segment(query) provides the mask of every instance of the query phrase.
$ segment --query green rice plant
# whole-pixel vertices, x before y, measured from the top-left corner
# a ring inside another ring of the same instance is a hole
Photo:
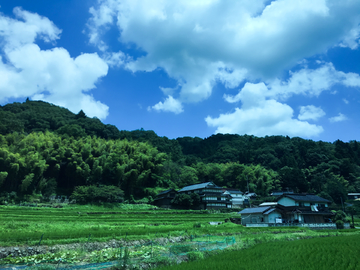
[[[314,238],[295,241],[281,241],[262,243],[247,249],[223,252],[205,259],[168,267],[158,268],[163,270],[202,269],[226,270],[257,269],[267,270],[284,269],[300,270],[305,269],[313,270],[330,269],[359,269],[358,262],[359,264],[358,255],[360,252],[360,245],[358,245],[360,238],[360,233],[350,235]]]

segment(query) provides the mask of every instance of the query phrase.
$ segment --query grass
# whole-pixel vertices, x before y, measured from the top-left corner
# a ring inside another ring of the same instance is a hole
[[[157,209],[149,205],[121,205],[99,206],[82,206],[72,205],[62,208],[45,208],[10,206],[0,206],[0,246],[38,245],[42,236],[41,245],[49,245],[92,242],[104,242],[112,239],[121,240],[153,240],[160,237],[179,236],[186,236],[189,242],[179,244],[194,246],[189,257],[195,260],[204,257],[200,250],[202,246],[201,242],[211,241],[215,247],[217,241],[223,241],[230,238],[236,240],[236,247],[240,249],[247,248],[270,242],[277,245],[281,243],[289,243],[293,240],[323,236],[339,236],[331,238],[340,239],[340,235],[358,235],[357,230],[328,230],[314,231],[307,228],[288,227],[284,228],[271,227],[267,228],[248,228],[231,223],[223,223],[219,225],[209,225],[210,221],[222,222],[236,213],[221,213],[214,211],[189,211]],[[7,260],[16,263],[27,263],[35,261],[56,261],[58,257],[65,257],[71,264],[81,261],[96,262],[113,260],[119,255],[115,249],[105,249],[89,253],[84,250],[77,252],[64,250],[57,254],[37,255]],[[154,265],[154,257],[149,257],[149,246],[144,245],[130,248],[132,257],[141,256],[151,261]],[[166,246],[151,244],[151,255],[158,249],[168,254],[172,252],[170,245],[179,245],[177,242]],[[192,239],[196,243],[189,243]]]
[[[202,235],[239,235],[238,239],[256,239],[260,237],[275,239],[289,234],[294,235],[298,233],[313,236],[320,233],[306,229],[294,227],[286,228],[247,228],[231,223],[223,223],[219,225],[209,225],[210,221],[222,222],[234,214],[203,211],[186,211],[157,209],[148,205],[120,205],[116,207],[90,206],[80,206],[72,205],[62,208],[44,208],[9,206],[0,206],[0,246],[31,245],[39,244],[41,238],[41,244],[48,245],[91,242],[95,241],[104,242],[112,239],[121,240],[152,240],[160,237]]]
[[[307,239],[296,241],[273,241],[253,246],[248,249],[224,252],[201,260],[168,267],[159,268],[159,270],[180,270],[191,269],[195,270],[199,269],[224,270],[222,269],[233,270],[249,269],[276,270],[287,269],[298,270],[307,269],[311,270],[332,269],[360,269],[359,263],[360,245],[358,244],[360,240],[360,234],[354,234],[350,235],[345,235],[334,237],[327,237]]]
[[[164,237],[197,234],[235,233],[239,226],[231,223],[214,226],[208,224],[209,221],[224,221],[231,214],[214,213],[210,213],[206,211],[193,211],[155,210],[153,206],[131,205],[121,205],[116,208],[110,208],[95,206],[69,206],[61,209],[51,208],[40,208],[9,206],[0,206],[0,242],[2,246],[20,245],[24,244],[31,245],[39,243],[41,236],[44,235],[41,243],[49,245],[79,242],[94,241],[106,241],[110,239],[124,239],[128,240],[147,239],[152,239],[156,237]]]

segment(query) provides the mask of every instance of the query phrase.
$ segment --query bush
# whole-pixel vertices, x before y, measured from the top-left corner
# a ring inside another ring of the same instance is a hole
[[[121,189],[115,186],[102,186],[98,187],[93,185],[91,186],[78,186],[75,190],[71,196],[71,199],[75,199],[78,203],[82,204],[91,203],[106,202],[110,203],[115,202],[122,202],[124,193]]]
[[[336,224],[337,229],[344,229],[344,222],[342,220],[338,220],[337,219]]]
[[[190,252],[187,254],[189,261],[193,261],[202,259],[204,258],[204,254],[201,252],[197,251],[194,251]]]

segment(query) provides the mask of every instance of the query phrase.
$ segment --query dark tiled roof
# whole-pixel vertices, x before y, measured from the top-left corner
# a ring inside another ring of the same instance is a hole
[[[163,191],[157,194],[157,196],[163,195],[172,191],[176,191],[173,189],[170,189]]]
[[[178,191],[179,192],[189,191],[205,188],[209,185],[213,185],[214,186],[208,188],[220,188],[211,182],[207,182],[205,183],[198,184],[187,186]]]
[[[239,214],[249,214],[262,213],[270,209],[272,207],[268,206],[265,206],[267,207],[261,207],[251,208],[247,208],[239,212]]]
[[[272,208],[264,212],[264,215],[267,215],[271,213],[276,210],[278,210],[276,208]]]
[[[244,193],[238,190],[226,190],[231,194],[242,194]]]
[[[310,194],[286,194],[279,198],[287,197],[292,199],[296,201],[303,202],[313,202],[326,203],[330,203],[330,201],[320,197],[316,195]]]

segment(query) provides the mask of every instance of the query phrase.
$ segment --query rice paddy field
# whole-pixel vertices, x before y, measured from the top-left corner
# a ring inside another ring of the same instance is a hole
[[[250,228],[224,221],[237,213],[223,213],[207,211],[186,211],[157,209],[149,205],[121,205],[112,208],[93,206],[69,206],[62,208],[50,208],[7,206],[0,206],[0,246],[45,245],[80,243],[92,241],[104,242],[112,239],[119,240],[137,240],[141,239],[150,240],[161,237],[212,235],[238,235],[243,238],[248,236],[252,239],[269,234],[271,238],[281,236],[285,233],[315,234],[311,230],[295,228]],[[210,225],[209,222],[219,222],[219,225]]]
[[[129,243],[129,256],[138,261],[143,259],[168,264],[175,264],[177,259],[172,259],[168,256],[156,258],[155,251],[166,254],[174,254],[174,243],[170,246],[159,245],[155,246],[155,242],[162,237],[171,241],[175,238],[181,236],[183,241],[179,247],[191,247],[188,253],[181,255],[191,260],[195,258],[200,259],[193,263],[176,265],[174,269],[184,269],[227,269],[264,269],[298,269],[294,267],[303,260],[302,266],[309,257],[313,261],[315,257],[320,256],[318,260],[322,264],[316,269],[323,269],[322,265],[328,265],[329,256],[340,256],[342,264],[350,268],[335,268],[339,269],[359,269],[355,263],[359,258],[353,254],[359,254],[360,230],[322,230],[316,231],[305,228],[292,227],[280,228],[248,228],[225,221],[231,217],[237,217],[236,212],[230,213],[221,213],[217,211],[190,211],[158,209],[150,205],[138,205],[120,204],[106,207],[102,206],[90,206],[68,205],[62,208],[0,206],[0,248],[40,246],[53,246],[65,244],[88,243],[104,243],[115,239],[123,243]],[[3,258],[1,263],[54,263],[60,258],[70,264],[88,262],[105,262],[122,258],[118,248],[113,250],[108,247],[89,252],[84,249],[78,250],[63,250],[59,253],[46,255],[41,254],[19,258]],[[222,241],[226,251],[216,255],[207,257],[209,248],[200,248],[210,246]],[[142,240],[142,246],[134,247],[133,241]],[[231,238],[231,245],[228,245],[226,238]],[[199,244],[188,243],[195,240]],[[214,226],[209,223],[220,223]],[[223,261],[222,265],[215,263]],[[349,259],[354,255],[356,259]],[[302,269],[311,269],[306,266]]]
[[[0,207],[0,246],[29,245],[38,244],[41,238],[41,244],[47,245],[72,243],[88,241],[106,241],[110,239],[125,239],[129,240],[144,239],[151,239],[157,237],[164,237],[197,234],[235,233],[240,226],[230,223],[223,224],[219,226],[212,226],[207,223],[212,222],[223,222],[231,214],[211,213],[207,211],[185,211],[159,210],[147,205],[122,205],[110,208],[93,206],[70,206],[62,208],[45,208],[6,206]]]
[[[274,241],[260,244],[241,250],[222,252],[219,254],[203,259],[174,266],[158,268],[160,270],[183,270],[187,269],[198,270],[225,270],[246,270],[258,269],[265,270],[279,270],[284,269],[301,270],[305,269],[310,270],[348,269],[351,270],[360,269],[360,234],[354,234],[350,235],[341,235],[330,237],[322,237],[292,241]]]

